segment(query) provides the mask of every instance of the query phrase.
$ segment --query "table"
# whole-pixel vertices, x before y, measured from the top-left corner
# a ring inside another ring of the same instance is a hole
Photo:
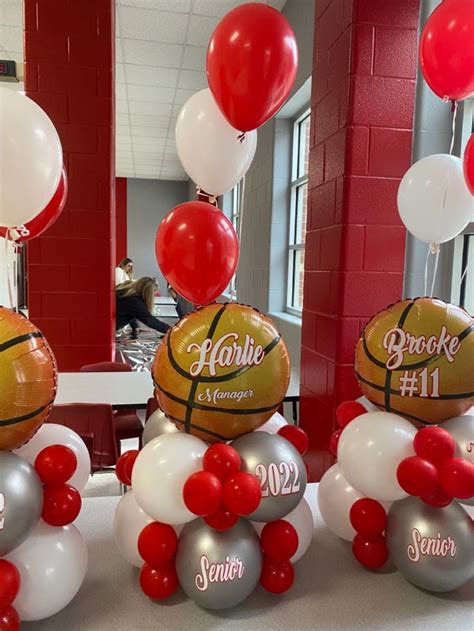
[[[163,604],[152,602],[142,594],[138,585],[138,571],[121,558],[115,547],[112,532],[113,516],[119,497],[85,498],[77,524],[84,536],[89,550],[89,567],[85,582],[76,597],[68,607],[54,617],[44,621],[22,625],[22,631],[129,631],[133,629],[173,631],[209,631],[213,630],[244,631],[329,631],[356,630],[411,631],[472,630],[474,586],[473,581],[451,594],[436,594],[423,591],[410,584],[394,569],[372,572],[364,570],[353,559],[349,543],[339,539],[323,525],[316,503],[317,484],[309,484],[306,495],[314,514],[315,528],[313,542],[305,556],[295,565],[296,579],[292,589],[283,596],[270,595],[259,586],[245,602],[232,610],[210,611],[200,609],[180,591]]]
[[[140,409],[145,409],[148,398],[153,396],[153,382],[150,372],[137,372],[63,373],[58,373],[58,389],[55,404],[78,403],[108,403],[117,409],[130,406]],[[293,373],[288,392],[288,397],[284,401],[294,401],[299,395],[299,380],[295,372]]]
[[[155,296],[154,300],[154,304],[157,305],[175,305],[176,303],[174,299],[172,297],[168,296]]]
[[[163,304],[155,303],[155,305],[159,310],[159,314],[154,314],[158,319],[167,318],[171,318],[178,319],[178,314],[176,310],[176,304]]]

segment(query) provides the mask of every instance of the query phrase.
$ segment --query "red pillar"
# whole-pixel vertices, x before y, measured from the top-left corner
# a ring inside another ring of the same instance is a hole
[[[128,255],[127,250],[127,178],[119,177],[116,180],[116,262],[118,263]]]
[[[29,303],[30,318],[42,329],[53,348],[61,371],[74,371],[84,364],[98,361],[111,360],[114,354],[114,296],[113,269],[115,265],[114,60],[115,55],[114,0],[24,0],[25,74],[25,92],[48,113],[60,134],[69,181],[69,194],[65,208],[57,223],[43,236],[28,243]]]
[[[369,318],[379,310],[402,297],[405,233],[397,214],[396,197],[399,180],[410,164],[415,88],[419,0],[318,0],[316,4],[313,66],[312,121],[309,173],[309,202],[306,245],[301,367],[301,424],[310,436],[309,463],[313,479],[319,479],[332,461],[328,448],[329,438],[335,427],[335,409],[340,402],[360,395],[353,371],[354,346],[361,330]]]

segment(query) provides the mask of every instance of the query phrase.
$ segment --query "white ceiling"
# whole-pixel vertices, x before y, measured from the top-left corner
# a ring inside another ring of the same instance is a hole
[[[116,172],[117,176],[173,180],[188,180],[179,160],[174,139],[174,129],[177,116],[182,106],[192,94],[206,87],[205,62],[206,50],[209,38],[220,17],[237,5],[244,4],[245,0],[117,0],[116,27]],[[0,0],[0,59],[23,60],[22,26],[22,0]],[[281,10],[287,0],[256,0]],[[6,86],[21,88],[18,84],[4,84]]]

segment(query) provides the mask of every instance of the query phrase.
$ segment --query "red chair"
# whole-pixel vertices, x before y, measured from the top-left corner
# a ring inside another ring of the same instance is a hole
[[[150,397],[147,402],[145,422],[149,419],[149,418],[159,407],[158,403],[155,397]]]
[[[76,432],[84,441],[89,451],[91,458],[92,472],[103,470],[115,466],[118,458],[117,443],[112,406],[108,404],[96,404],[76,403],[54,405],[47,422],[65,426]]]
[[[143,426],[134,407],[114,411],[115,432],[117,440],[117,448],[120,455],[120,442],[123,440],[137,438],[139,442],[139,450],[142,446],[142,440]],[[94,364],[86,365],[80,368],[80,372],[131,372],[132,368],[129,364],[120,362],[102,362]]]

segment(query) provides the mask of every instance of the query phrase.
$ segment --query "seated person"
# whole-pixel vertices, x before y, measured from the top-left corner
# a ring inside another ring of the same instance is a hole
[[[194,310],[194,305],[190,302],[178,294],[174,288],[168,283],[168,287],[167,285],[169,295],[175,300],[176,304],[176,309],[177,313],[180,318]]]
[[[155,279],[147,277],[143,277],[137,280],[124,283],[116,288],[116,331],[137,320],[149,327],[162,333],[166,333],[171,326],[153,316],[151,312],[154,305],[154,294],[158,287]],[[132,338],[137,339],[137,332],[135,328],[132,332]]]
[[[133,262],[131,258],[126,257],[119,263],[115,270],[115,285],[117,286],[121,284],[132,280],[133,270]]]

